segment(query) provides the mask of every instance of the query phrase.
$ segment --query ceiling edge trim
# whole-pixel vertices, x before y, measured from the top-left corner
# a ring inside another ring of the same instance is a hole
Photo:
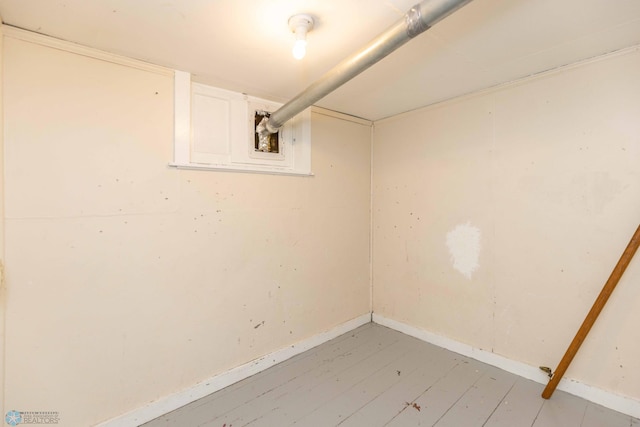
[[[373,121],[374,125],[401,118],[430,109],[438,108],[478,96],[480,96],[512,87],[527,83],[531,81],[543,78],[602,61],[640,51],[640,44],[638,44],[574,62],[515,79],[479,90],[466,93],[449,98],[444,99],[407,111],[379,119]]]
[[[3,36],[37,44],[95,59],[159,74],[169,76],[174,76],[174,70],[172,69],[153,64],[89,47],[20,28],[5,24],[2,24],[1,28]]]
[[[373,121],[351,115],[322,107],[314,106],[310,107],[312,112],[323,115],[347,121],[366,126],[373,126]]]

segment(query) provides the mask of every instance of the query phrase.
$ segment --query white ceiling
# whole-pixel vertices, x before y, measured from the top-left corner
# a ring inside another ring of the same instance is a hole
[[[397,20],[418,0],[0,0],[0,14],[4,23],[111,52],[190,72],[198,82],[283,102],[294,96],[345,57],[355,52]],[[363,118],[375,120],[629,46],[640,44],[640,0],[475,0],[326,97],[317,105]],[[316,18],[316,25],[308,37],[308,55],[299,62],[291,57],[293,36],[287,25],[288,18],[295,13],[308,13]]]

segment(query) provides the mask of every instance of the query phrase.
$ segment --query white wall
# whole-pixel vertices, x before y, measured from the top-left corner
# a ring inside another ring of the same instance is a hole
[[[5,410],[59,411],[63,426],[90,425],[136,408],[260,356],[295,343],[369,311],[370,128],[318,113],[313,113],[313,178],[178,170],[166,167],[172,157],[173,79],[167,69],[131,67],[5,36],[3,51],[5,255],[7,277]],[[640,53],[634,50],[376,123],[374,145],[374,312],[530,365],[556,365],[640,219],[640,80]],[[567,376],[640,401],[640,346],[634,333],[640,321],[640,261],[631,264]],[[446,238],[463,244],[453,264]],[[462,224],[462,237],[449,234]]]
[[[5,304],[6,300],[4,267],[5,263],[4,256],[4,197],[2,196],[4,193],[4,153],[3,149],[4,129],[4,121],[0,119],[0,384],[4,384],[5,371],[4,366],[5,342]],[[2,25],[0,28],[0,82],[2,82],[3,72],[3,42],[4,42]],[[0,387],[0,414],[5,414],[4,398],[5,394],[4,387]],[[3,117],[3,91],[2,84],[0,84],[0,117]]]
[[[640,52],[636,49],[608,57],[375,123],[374,137],[373,223],[374,313],[534,366],[546,365],[555,368],[640,221]],[[640,341],[636,338],[640,317],[640,261],[636,256],[566,376],[640,401]],[[456,257],[452,257],[447,241],[448,235]]]
[[[165,70],[144,70],[8,37],[4,40],[4,84],[7,311],[5,408],[26,411],[58,411],[63,426],[91,425],[139,407],[243,363],[326,330],[369,311],[370,127],[316,113],[312,114],[313,178],[171,169],[173,124],[173,76]]]

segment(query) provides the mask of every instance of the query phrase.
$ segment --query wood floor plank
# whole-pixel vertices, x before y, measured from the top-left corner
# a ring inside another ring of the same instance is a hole
[[[632,420],[630,416],[608,409],[596,404],[590,402],[589,401],[581,427],[630,427],[632,424]]]
[[[373,427],[385,425],[406,408],[406,403],[414,401],[436,382],[446,376],[450,370],[460,362],[452,357],[453,353],[438,347],[425,343],[421,351],[422,359],[419,368],[412,372],[401,369],[400,382],[396,384],[359,409],[353,414],[337,425],[341,427],[353,427],[368,426]]]
[[[302,374],[282,385],[272,389],[246,404],[214,419],[221,425],[225,423],[240,426],[250,423],[257,423],[260,418],[270,417],[270,413],[289,406],[293,397],[306,396],[309,391],[318,385],[333,380],[342,373],[356,368],[365,360],[378,354],[388,348],[392,349],[401,337],[380,329],[380,336],[368,342],[339,358],[335,358],[331,363],[323,365],[322,369],[314,369]]]
[[[353,386],[343,393],[332,396],[331,400],[320,406],[312,412],[298,420],[293,424],[308,427],[324,427],[328,425],[338,425],[344,420],[388,389],[401,381],[402,369],[406,375],[412,375],[424,361],[422,352],[413,350],[401,358],[394,361]]]
[[[480,380],[471,387],[462,397],[434,426],[439,427],[482,426],[497,408],[506,395],[511,389],[517,380],[516,376],[494,367],[489,367]]]
[[[540,395],[544,387],[543,385],[520,377],[495,411],[484,425],[484,427],[530,427],[533,423],[541,408],[544,402]]]
[[[577,427],[581,426],[585,413],[587,405],[586,401],[567,393],[559,392],[555,392],[551,399],[544,401],[542,408],[532,427],[556,427],[560,426],[567,427]]]
[[[248,424],[254,426],[286,426],[307,415],[330,400],[335,396],[343,393],[370,376],[374,375],[382,369],[416,348],[418,344],[412,341],[400,340],[391,345],[380,349],[380,351],[363,359],[357,364],[330,377],[316,383],[311,383],[300,393],[287,395],[279,403],[278,408]],[[236,426],[236,420],[232,423]]]
[[[479,362],[460,357],[456,366],[444,377],[428,388],[412,402],[405,402],[404,407],[399,414],[385,425],[391,427],[400,427],[421,425],[428,426],[433,426],[484,374],[489,366]]]

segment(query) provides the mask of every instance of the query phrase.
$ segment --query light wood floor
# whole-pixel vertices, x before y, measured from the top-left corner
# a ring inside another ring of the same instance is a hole
[[[541,398],[542,385],[375,324],[371,323],[148,423],[144,427],[171,426],[261,427],[308,426],[374,427],[378,426],[499,427],[533,426],[538,427],[640,427],[640,421],[557,390],[549,401]]]

